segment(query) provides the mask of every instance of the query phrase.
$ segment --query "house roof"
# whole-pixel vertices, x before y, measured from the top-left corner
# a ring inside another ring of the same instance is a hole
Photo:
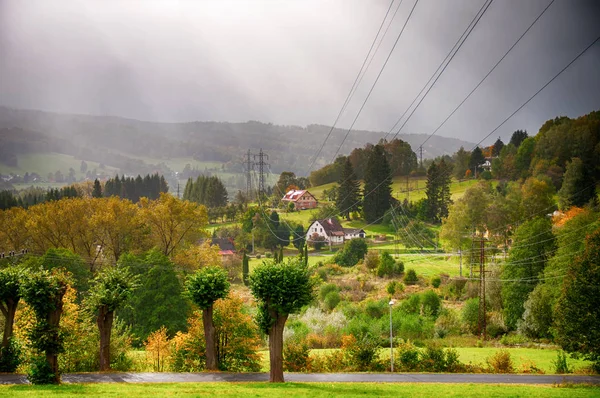
[[[327,236],[344,236],[344,230],[338,220],[334,218],[329,218],[327,219],[317,220],[314,222],[318,222],[323,228]]]
[[[212,240],[211,244],[214,245],[218,245],[220,250],[220,251],[224,252],[228,251],[235,252],[235,247],[232,239],[228,238],[212,238]]]
[[[366,232],[362,229],[358,228],[359,229],[353,228],[343,228],[343,232],[346,234],[351,234],[364,233]]]
[[[306,190],[291,190],[286,193],[282,199],[282,200],[295,202],[307,193],[312,197],[314,198],[315,197]]]

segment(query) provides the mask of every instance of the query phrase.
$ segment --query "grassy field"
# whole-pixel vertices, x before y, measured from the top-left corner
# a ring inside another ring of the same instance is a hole
[[[433,396],[456,397],[509,397],[526,396],[531,398],[538,397],[591,397],[600,395],[600,388],[587,386],[545,386],[469,384],[435,384],[413,383],[399,384],[383,383],[292,383],[276,384],[259,382],[261,383],[172,383],[150,384],[66,384],[58,386],[0,386],[0,397],[38,397],[42,396],[79,397],[83,396],[90,397],[128,397],[167,396],[188,397],[207,396],[230,397],[272,397],[276,396],[297,397],[332,397],[336,396],[353,397],[375,396],[390,397],[420,397]]]
[[[74,156],[51,152],[38,154],[37,153],[23,154],[17,157],[18,167],[9,167],[0,163],[0,173],[4,174],[13,173],[22,175],[26,172],[30,173],[35,172],[39,174],[42,178],[46,179],[49,172],[55,172],[59,169],[65,176],[68,175],[69,168],[73,168],[78,179],[84,177],[86,173],[80,173],[81,159],[74,158]],[[95,168],[100,171],[98,162],[86,162],[88,166],[88,170],[92,170]],[[106,166],[105,171],[109,174],[117,173],[117,169]],[[30,186],[31,184],[26,185]]]

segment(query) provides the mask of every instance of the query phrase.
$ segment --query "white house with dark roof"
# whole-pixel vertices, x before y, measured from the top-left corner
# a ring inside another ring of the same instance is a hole
[[[306,190],[291,190],[287,192],[281,200],[284,202],[294,203],[295,209],[298,210],[312,209],[317,207],[318,202],[314,196],[310,192]]]
[[[324,238],[330,245],[335,244],[343,244],[344,241],[356,238],[365,238],[365,231],[361,229],[343,228],[336,218],[330,218],[329,219],[317,220],[312,223],[307,230],[306,237],[307,241],[313,240],[315,234]]]

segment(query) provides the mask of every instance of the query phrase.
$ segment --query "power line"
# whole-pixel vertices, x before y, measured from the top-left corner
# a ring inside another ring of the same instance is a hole
[[[359,78],[362,74],[363,77],[368,68],[364,68],[368,58],[371,53],[391,8],[395,0],[392,0],[390,3],[386,13],[380,25],[376,35],[373,41],[357,75],[336,118],[329,131],[324,141],[312,160],[308,169],[307,175],[309,174],[317,159],[325,145],[332,133],[336,125],[351,99],[355,92],[356,87],[360,84]],[[400,5],[403,1],[401,0]]]

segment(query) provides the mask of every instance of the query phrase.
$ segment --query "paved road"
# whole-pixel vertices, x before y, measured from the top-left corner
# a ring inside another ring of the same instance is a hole
[[[285,381],[294,382],[374,382],[397,383],[475,383],[498,384],[549,384],[570,383],[577,384],[582,383],[600,385],[600,376],[570,375],[523,375],[501,374],[430,374],[408,373],[351,373],[319,374],[289,373],[285,375]],[[151,383],[180,382],[259,382],[268,381],[268,373],[232,373],[220,372],[218,373],[101,373],[67,374],[62,375],[62,381],[66,383]],[[26,384],[27,380],[25,375],[0,374],[0,384]]]

